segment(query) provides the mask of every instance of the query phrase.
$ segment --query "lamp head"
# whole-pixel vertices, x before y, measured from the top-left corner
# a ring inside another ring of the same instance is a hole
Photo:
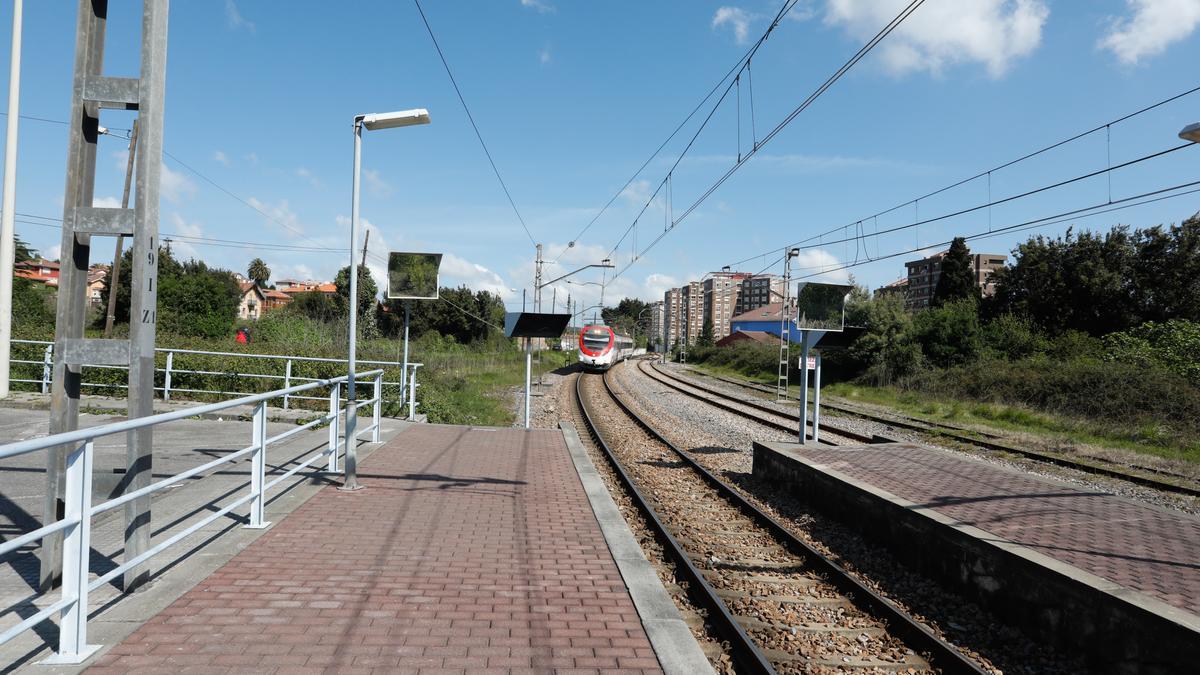
[[[1187,126],[1179,132],[1179,138],[1197,143],[1200,143],[1200,121]]]
[[[428,111],[424,108],[382,113],[373,113],[360,116],[361,125],[368,130],[376,130],[407,126],[429,124],[431,120]]]

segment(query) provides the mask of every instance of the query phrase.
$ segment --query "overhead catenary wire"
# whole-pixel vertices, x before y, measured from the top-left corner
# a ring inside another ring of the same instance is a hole
[[[531,244],[537,245],[502,176],[484,139],[456,80],[431,26],[418,0],[413,0],[458,98],[464,110],[478,140],[499,183],[515,215]]]
[[[722,85],[744,69],[748,69],[751,59],[784,17],[797,4],[798,0],[786,0],[765,32],[707,93],[669,135],[647,158],[620,188],[615,192],[598,212],[570,241],[568,247],[574,246],[582,237],[599,219],[645,169],[678,134],[712,97]],[[555,258],[555,262],[565,253],[565,249]],[[751,105],[753,109],[752,86],[751,88]]]
[[[913,0],[849,59],[831,75],[757,143],[746,155],[734,164],[672,222],[671,227],[660,234],[638,254],[638,258],[613,274],[613,279],[620,277],[643,256],[652,249],[703,203],[735,173],[752,158],[798,116],[806,110],[902,23],[923,4],[925,0]],[[695,136],[676,161],[672,169],[677,166],[695,141]],[[720,102],[719,101],[709,115],[710,120]]]
[[[1156,101],[1143,107],[1026,153],[946,185],[859,219],[860,221],[875,220],[898,210],[986,177],[988,181],[989,202],[991,202],[991,191],[992,173],[1014,166],[1084,138],[1100,132],[1188,96],[1200,92],[1200,84],[1181,92]],[[794,246],[805,244],[833,233],[842,228],[836,227],[813,235],[787,245]],[[730,264],[735,267],[757,258],[763,254],[755,254]],[[782,247],[776,247],[768,250],[775,251]]]

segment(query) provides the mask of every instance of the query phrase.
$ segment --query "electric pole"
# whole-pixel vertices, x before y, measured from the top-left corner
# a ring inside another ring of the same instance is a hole
[[[108,284],[109,294],[107,304],[105,324],[103,335],[105,339],[110,338],[115,320],[115,312],[117,289],[122,262],[124,235],[117,235],[115,245],[114,260],[110,270]],[[138,134],[138,121],[135,117],[132,127],[129,146],[125,180],[121,205],[121,209],[127,209],[128,205],[134,168]]]

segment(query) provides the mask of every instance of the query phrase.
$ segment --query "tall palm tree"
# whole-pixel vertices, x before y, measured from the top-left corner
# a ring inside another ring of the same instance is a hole
[[[248,277],[261,287],[265,287],[271,275],[270,270],[264,261],[260,258],[255,258],[249,263],[248,270]]]

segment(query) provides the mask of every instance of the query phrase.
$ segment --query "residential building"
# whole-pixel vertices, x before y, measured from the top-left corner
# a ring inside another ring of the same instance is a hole
[[[905,263],[907,271],[907,290],[905,294],[905,308],[911,310],[921,309],[930,306],[941,272],[942,261],[948,252],[943,251],[926,258]],[[1004,266],[1008,257],[1003,254],[976,253],[969,256],[976,284],[984,296],[991,296],[995,291],[995,287],[990,278],[994,271]]]
[[[681,304],[682,322],[681,341],[690,346],[696,344],[702,330],[703,322],[703,288],[700,282],[693,281],[680,288],[682,293]]]
[[[702,280],[703,300],[703,322],[711,322],[714,342],[730,334],[729,322],[735,314],[742,281],[750,276],[746,273],[722,271],[710,273]]]
[[[648,338],[648,348],[654,351],[661,351],[661,349],[655,349],[655,344],[660,346],[664,343],[665,311],[665,301],[657,301],[650,304],[649,318],[649,325],[647,334]]]
[[[331,295],[336,293],[336,285],[331,282],[320,282],[311,280],[305,281],[300,281],[289,279],[285,279],[275,282],[276,290],[293,296],[298,293],[313,292],[319,292]]]
[[[284,307],[293,301],[293,296],[281,291],[272,289],[263,290],[264,299],[263,308],[263,313]]]
[[[244,281],[239,283],[241,292],[237,312],[238,318],[246,320],[257,320],[261,315],[266,304],[266,299],[263,290],[253,281]]]
[[[770,334],[776,338],[776,345],[780,336],[783,302],[776,302],[755,309],[740,315],[731,318],[731,332],[758,332]],[[791,324],[789,328],[791,342],[798,342],[800,338],[800,332],[794,324],[794,315],[789,311],[789,320]]]
[[[92,267],[87,274],[86,290],[89,305],[96,306],[101,305],[102,299],[102,293],[107,283],[108,269],[105,267]]]
[[[59,262],[42,259],[32,259],[14,264],[14,276],[56,286],[60,271]]]
[[[903,299],[905,299],[909,283],[908,278],[902,278],[878,288],[874,293],[874,297],[878,298],[890,295],[896,295]]]
[[[741,279],[741,285],[733,315],[740,315],[771,303],[781,302],[785,292],[783,279],[780,275],[768,274],[758,274]]]
[[[777,333],[770,333],[763,331],[743,331],[739,330],[732,333],[716,343],[717,347],[725,347],[734,345],[738,343],[747,342],[767,345],[776,347],[780,347],[780,339]]]
[[[674,288],[664,292],[663,311],[664,315],[662,332],[667,350],[673,349],[683,333],[683,315],[682,288]]]

